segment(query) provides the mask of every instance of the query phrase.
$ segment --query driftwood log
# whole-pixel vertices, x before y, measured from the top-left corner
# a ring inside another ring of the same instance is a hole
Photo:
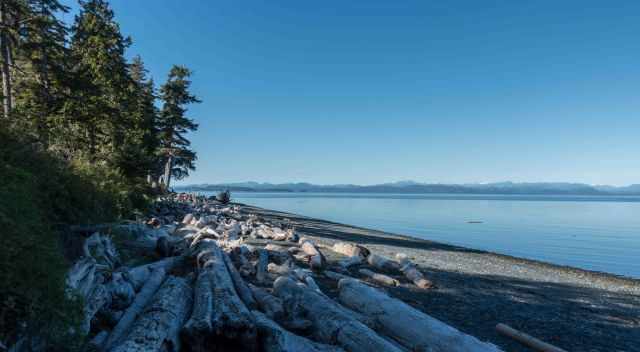
[[[250,289],[251,289],[261,311],[265,313],[269,318],[276,320],[280,320],[284,315],[284,308],[282,302],[279,298],[272,295],[265,290],[259,287],[249,284]]]
[[[370,253],[368,249],[360,245],[344,242],[338,242],[333,245],[332,250],[336,252],[344,255],[348,257],[357,257],[366,258]]]
[[[367,269],[361,269],[360,268],[359,273],[365,276],[378,283],[390,286],[398,286],[399,282],[395,279],[383,274],[377,273]]]
[[[324,266],[325,262],[324,257],[315,244],[309,239],[302,237],[299,242],[301,250],[307,255],[310,256],[309,260],[309,264],[312,269],[320,269]]]
[[[156,268],[151,274],[149,278],[135,298],[132,304],[127,309],[114,328],[104,344],[104,350],[109,351],[113,346],[117,345],[118,341],[125,335],[133,324],[137,316],[140,314],[159,288],[164,280],[166,273],[163,268]]]
[[[497,324],[496,329],[500,333],[517,341],[537,351],[544,352],[568,352],[565,350],[557,347],[553,345],[549,344],[527,334],[517,330],[505,324]]]
[[[226,253],[223,253],[223,258],[227,267],[237,293],[240,298],[248,309],[257,309],[257,304],[252,292],[245,281],[244,281],[229,257]]]
[[[371,253],[367,258],[367,263],[379,269],[386,270],[400,270],[400,264],[393,260],[380,255],[375,254]]]
[[[161,268],[168,273],[174,268],[183,262],[185,258],[181,256],[176,256],[163,259],[152,263],[139,266],[132,268],[128,270],[126,275],[128,279],[133,285],[136,291],[140,290],[144,284],[149,278],[151,274],[152,270]]]
[[[176,352],[180,350],[180,340],[178,335],[180,328],[188,316],[192,306],[192,288],[186,279],[172,276],[167,278],[155,295],[150,303],[138,317],[124,341],[113,349],[114,352],[134,352],[159,351]]]
[[[264,352],[340,352],[345,350],[338,347],[315,342],[303,337],[294,334],[281,327],[262,313],[258,311],[253,311],[260,338],[261,345]]]
[[[438,352],[495,352],[500,351],[497,347],[489,343],[482,342],[472,336],[465,334],[450,326],[422,312],[415,309],[401,301],[390,297],[379,290],[352,279],[344,279],[339,282],[339,298],[340,302],[356,311],[376,319],[381,332],[397,341],[411,351]]]
[[[233,346],[232,348],[241,348],[245,350],[255,350],[256,333],[252,315],[236,292],[231,275],[225,263],[224,253],[214,240],[206,239],[198,244],[197,261],[201,269],[197,279],[195,290],[195,308],[189,320],[185,325],[182,332],[191,345],[193,350],[201,351],[210,349],[214,346]]]
[[[312,322],[313,333],[317,340],[325,343],[337,345],[351,352],[389,351],[396,352],[401,350],[377,334],[371,329],[359,321],[355,319],[344,310],[339,308],[337,303],[323,295],[302,285],[296,284],[291,278],[281,277],[274,282],[274,293],[283,300],[288,310],[298,310]]]
[[[266,276],[268,268],[268,252],[264,249],[259,249],[258,251],[259,255],[258,260],[256,267],[256,278],[259,282],[263,282],[266,280]]]

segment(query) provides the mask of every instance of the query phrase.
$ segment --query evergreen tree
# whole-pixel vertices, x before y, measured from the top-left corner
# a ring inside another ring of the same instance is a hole
[[[167,82],[161,88],[161,98],[163,102],[159,120],[159,132],[161,147],[160,151],[162,156],[164,167],[161,183],[165,189],[169,189],[171,178],[181,179],[187,176],[189,171],[195,169],[194,162],[197,154],[189,148],[190,142],[184,135],[189,132],[197,130],[198,126],[194,121],[185,116],[187,104],[202,102],[188,91],[192,82],[189,79],[192,73],[188,68],[181,66],[173,66],[169,74]]]
[[[130,83],[126,61],[124,55],[126,48],[130,46],[131,40],[122,36],[113,12],[105,0],[80,1],[81,9],[72,28],[71,51],[73,58],[78,86],[73,90],[77,94],[71,102],[68,112],[74,114],[85,133],[85,140],[90,158],[94,160],[98,158],[113,163],[124,146],[124,135],[131,126],[129,97],[126,93]]]

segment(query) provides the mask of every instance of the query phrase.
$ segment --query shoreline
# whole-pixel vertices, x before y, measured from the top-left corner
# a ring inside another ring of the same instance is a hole
[[[507,351],[529,351],[521,345],[498,334],[495,330],[496,323],[506,323],[550,343],[571,351],[614,350],[640,350],[640,279],[583,269],[436,242],[404,235],[354,226],[236,203],[241,206],[241,212],[251,212],[276,221],[289,221],[301,235],[310,237],[327,247],[340,240],[364,245],[375,253],[391,257],[400,252],[406,253],[437,286],[436,290],[420,291],[402,287],[385,289],[392,295],[465,332],[498,345]]]

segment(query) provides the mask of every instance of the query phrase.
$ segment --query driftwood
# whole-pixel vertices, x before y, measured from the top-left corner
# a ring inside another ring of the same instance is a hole
[[[126,275],[128,279],[133,285],[136,290],[140,290],[151,274],[152,270],[162,268],[166,273],[170,272],[174,268],[183,262],[185,258],[181,256],[176,256],[163,259],[152,263],[139,266],[132,268],[128,270]]]
[[[250,309],[255,309],[257,306],[256,300],[254,298],[252,292],[245,282],[227,254],[223,252],[223,258],[227,267],[237,293],[240,298],[246,306]]]
[[[127,308],[134,300],[135,294],[134,286],[126,279],[126,272],[118,271],[113,272],[109,281],[105,286],[111,295],[111,302],[110,307],[119,310]]]
[[[322,294],[295,283],[291,278],[281,277],[274,282],[274,292],[282,299],[289,311],[301,310],[303,314],[311,320],[314,336],[321,342],[338,345],[347,351],[354,352],[389,351],[395,352],[402,351],[378,335],[371,329],[351,316],[336,303]]]
[[[336,252],[344,255],[348,257],[357,257],[366,258],[370,253],[368,249],[360,245],[344,242],[338,242],[333,245],[332,250]]]
[[[272,295],[265,290],[259,287],[249,284],[250,289],[251,289],[261,311],[265,313],[269,318],[276,320],[280,320],[284,315],[284,310],[282,302],[279,298]]]
[[[315,342],[303,337],[294,334],[284,329],[277,324],[262,313],[258,311],[253,311],[261,341],[261,346],[265,352],[339,352],[344,350],[338,347]]]
[[[123,342],[112,350],[115,352],[158,351],[176,352],[180,350],[180,340],[178,335],[180,328],[188,316],[192,305],[192,289],[186,279],[172,276],[166,279],[154,296],[151,302],[138,317]]]
[[[371,253],[367,258],[367,262],[371,265],[379,269],[386,270],[400,270],[400,264],[395,261],[380,255],[375,254]]]
[[[400,269],[406,278],[413,282],[417,287],[421,288],[426,289],[434,287],[434,284],[430,280],[426,279],[422,273],[418,269],[414,264],[410,263],[404,266]]]
[[[288,261],[281,265],[278,265],[274,263],[269,263],[267,266],[267,271],[272,274],[274,274],[280,276],[287,275],[291,272],[292,268],[291,262],[289,261]]]
[[[517,330],[505,324],[497,324],[496,329],[500,333],[517,341],[537,351],[544,352],[568,352],[565,350],[557,347],[542,341],[527,334]]]
[[[339,273],[332,271],[326,270],[322,273],[326,276],[334,280],[338,281],[342,279],[353,279],[352,277]]]
[[[391,286],[398,286],[399,282],[395,279],[383,274],[373,272],[373,271],[366,269],[361,269],[360,268],[359,273],[365,276],[378,283]]]
[[[360,264],[363,262],[363,258],[360,256],[352,256],[350,257],[349,257],[339,261],[338,263],[342,268],[347,269],[351,266]]]
[[[133,324],[136,318],[143,310],[147,304],[161,285],[167,273],[161,268],[153,270],[153,271],[148,279],[131,305],[127,309],[109,336],[104,345],[104,350],[109,351],[128,331]]]
[[[89,332],[91,327],[91,321],[98,311],[111,303],[111,294],[107,289],[105,285],[97,285],[85,301],[83,314],[84,313],[83,321],[81,326],[82,330],[85,334]]]
[[[320,269],[324,266],[325,262],[324,256],[322,254],[318,249],[316,245],[312,241],[304,237],[299,240],[301,250],[307,255],[310,256],[309,260],[309,264],[312,269]]]
[[[268,253],[265,249],[261,249],[257,251],[259,252],[259,256],[256,268],[256,279],[260,282],[264,282],[266,278],[266,274],[268,269]]]
[[[497,347],[491,344],[482,342],[472,336],[465,334],[450,326],[422,312],[415,309],[401,301],[390,297],[378,290],[355,280],[345,279],[339,281],[340,292],[339,296],[340,302],[356,311],[376,319],[381,332],[394,339],[411,351],[456,352],[493,352],[500,351]]]
[[[231,275],[225,263],[224,254],[215,241],[205,239],[198,246],[197,262],[201,268],[196,284],[195,294],[196,306],[189,320],[183,329],[183,333],[191,343],[193,350],[204,350],[209,349],[213,346],[222,346],[226,344],[238,344],[247,350],[254,349],[256,336],[255,325],[251,314],[236,292]]]

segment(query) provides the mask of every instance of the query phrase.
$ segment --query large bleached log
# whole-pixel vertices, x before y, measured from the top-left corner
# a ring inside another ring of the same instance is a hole
[[[284,310],[282,302],[279,298],[272,295],[265,290],[259,287],[249,284],[250,289],[251,289],[261,311],[262,311],[270,318],[276,320],[280,320],[284,315]]]
[[[304,237],[299,240],[301,250],[310,257],[309,260],[309,264],[312,269],[320,269],[324,266],[325,262],[324,256],[322,254],[318,249],[316,245],[312,241]]]
[[[370,253],[368,249],[360,245],[344,242],[338,242],[333,245],[332,250],[336,252],[347,256],[348,257],[357,257],[366,258]]]
[[[393,286],[398,286],[399,282],[395,279],[383,274],[373,272],[373,271],[366,269],[361,269],[360,268],[359,273],[368,277],[372,280],[379,283],[386,285]]]
[[[195,350],[203,350],[212,346],[234,343],[242,345],[244,349],[249,350],[255,348],[255,340],[256,336],[255,325],[251,314],[236,292],[232,279],[224,259],[224,254],[214,240],[205,239],[198,246],[197,260],[201,269],[196,286],[196,304],[204,304],[206,308],[196,308],[183,330],[184,335],[193,339],[190,343]],[[201,327],[206,326],[207,320],[211,322],[213,334]],[[212,302],[210,312],[209,316],[209,302]]]
[[[127,309],[114,328],[106,341],[104,345],[104,350],[109,351],[128,331],[134,322],[136,318],[143,310],[147,304],[161,285],[167,273],[161,268],[153,270],[149,278],[135,298],[132,304]]]
[[[282,299],[289,310],[302,310],[305,316],[311,319],[314,336],[321,342],[338,345],[347,351],[354,352],[389,351],[395,352],[402,351],[377,334],[368,327],[348,314],[345,310],[339,308],[339,305],[327,297],[300,284],[296,284],[291,278],[281,277],[274,282],[274,292]]]
[[[244,303],[249,310],[257,308],[257,304],[252,292],[245,281],[244,281],[229,257],[226,253],[223,253],[223,257],[237,293],[240,298]]]
[[[400,270],[408,280],[412,281],[416,286],[424,289],[431,288],[434,286],[432,282],[424,277],[424,275],[420,272],[415,264],[411,262],[407,255],[402,253],[396,254],[396,258],[399,262],[401,266]]]
[[[395,261],[380,255],[375,254],[371,253],[367,258],[367,262],[371,265],[379,269],[388,270],[400,270],[400,264]]]
[[[186,279],[172,276],[168,277],[153,297],[151,302],[138,317],[124,341],[111,351],[116,352],[136,352],[159,351],[176,352],[180,350],[179,330],[188,316],[192,306],[192,289]]]
[[[339,352],[344,350],[338,347],[315,342],[303,337],[294,334],[284,329],[277,324],[262,313],[258,311],[253,311],[260,338],[261,346],[265,352]]]
[[[446,352],[493,352],[500,351],[497,347],[489,343],[482,342],[472,336],[465,334],[450,326],[422,312],[415,309],[401,301],[393,298],[374,288],[352,279],[344,279],[339,281],[339,296],[340,302],[356,311],[376,319],[381,332],[394,339],[412,351]]]

